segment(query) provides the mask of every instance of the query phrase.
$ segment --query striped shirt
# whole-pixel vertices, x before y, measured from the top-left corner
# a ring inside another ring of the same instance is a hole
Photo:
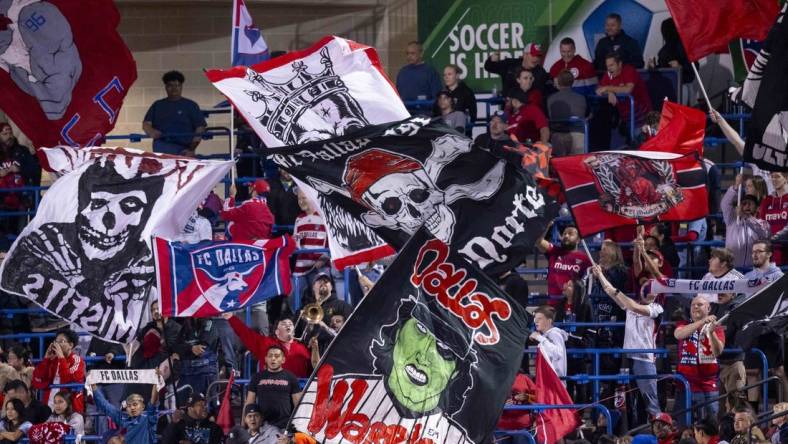
[[[309,214],[302,212],[297,217],[294,224],[294,236],[297,249],[323,249],[328,248],[328,239],[325,225],[321,216],[316,212]],[[325,255],[325,253],[302,253],[297,256],[293,274],[297,276],[303,275],[311,271],[314,266],[316,261]]]

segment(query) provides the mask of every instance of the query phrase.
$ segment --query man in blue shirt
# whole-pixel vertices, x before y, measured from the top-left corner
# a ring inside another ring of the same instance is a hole
[[[154,102],[146,113],[143,123],[143,129],[147,135],[153,138],[153,151],[159,153],[194,157],[195,150],[201,139],[201,134],[206,130],[206,121],[196,102],[182,97],[182,86],[185,80],[183,74],[178,71],[168,71],[162,78],[165,88],[167,97]]]
[[[402,67],[397,76],[396,83],[397,90],[403,101],[418,100],[431,100],[435,99],[442,86],[441,81],[435,69],[423,62],[422,46],[419,42],[413,41],[408,43],[406,53],[406,59],[408,64]]]

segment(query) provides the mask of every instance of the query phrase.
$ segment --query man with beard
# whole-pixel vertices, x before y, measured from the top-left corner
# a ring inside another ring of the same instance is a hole
[[[302,303],[305,305],[316,303],[323,309],[323,318],[317,326],[308,325],[305,321],[303,309],[298,318],[304,320],[296,324],[297,335],[302,336],[304,329],[309,337],[317,336],[319,342],[320,350],[323,352],[334,336],[331,332],[328,326],[331,322],[331,318],[336,314],[342,315],[346,318],[349,317],[353,310],[352,306],[337,297],[333,287],[333,280],[327,271],[320,271],[311,277],[310,287],[311,293],[303,298]]]
[[[549,304],[553,306],[558,304],[559,300],[553,298],[562,296],[564,283],[572,279],[580,279],[585,276],[587,269],[591,266],[591,262],[586,254],[578,250],[578,245],[580,240],[579,233],[576,227],[572,225],[566,225],[561,234],[561,245],[557,246],[544,239],[544,234],[536,243],[537,249],[546,255],[549,262],[547,282],[548,288]],[[552,224],[547,231],[551,230]]]

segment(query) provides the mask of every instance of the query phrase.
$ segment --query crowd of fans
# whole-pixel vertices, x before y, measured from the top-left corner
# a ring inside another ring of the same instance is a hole
[[[245,318],[243,311],[211,319],[161,317],[156,302],[151,305],[151,322],[139,330],[136,348],[129,350],[61,328],[34,365],[26,345],[2,340],[0,442],[58,442],[67,434],[99,434],[105,442],[155,442],[195,444],[309,442],[308,435],[287,436],[284,429],[301,393],[300,380],[308,377],[360,297],[370,290],[386,263],[369,264],[341,281],[329,261],[326,229],[320,215],[286,172],[244,156],[237,165],[240,177],[249,177],[261,168],[267,178],[232,187],[226,201],[211,193],[192,216],[179,240],[192,243],[222,237],[220,226],[233,239],[256,240],[290,232],[300,250],[291,263],[302,307],[316,303],[324,317],[311,324],[293,304],[293,295],[283,295],[253,307]],[[707,159],[710,216],[696,221],[617,229],[604,233],[595,263],[581,249],[578,229],[561,219],[535,245],[547,260],[546,295],[528,301],[534,307],[532,345],[542,348],[559,376],[593,374],[591,355],[567,353],[567,349],[593,348],[655,350],[599,356],[599,374],[626,374],[632,381],[604,381],[596,399],[589,383],[570,380],[566,385],[576,405],[598,400],[610,409],[616,437],[605,434],[606,418],[581,409],[584,424],[566,439],[594,443],[644,442],[685,443],[747,442],[747,435],[758,417],[761,388],[742,389],[762,379],[760,362],[752,353],[729,350],[742,326],[717,323],[743,295],[730,294],[662,295],[648,285],[652,278],[677,277],[711,280],[777,279],[788,257],[783,240],[788,237],[788,176],[782,173],[737,175],[732,185],[722,194],[719,169]],[[527,44],[521,57],[502,60],[493,53],[483,68],[501,77],[504,102],[501,110],[487,117],[487,132],[476,137],[476,146],[521,166],[515,143],[550,142],[553,157],[583,153],[586,146],[608,149],[616,132],[630,148],[656,133],[659,119],[638,67],[683,67],[682,83],[694,80],[671,20],[662,24],[665,43],[656,60],[644,61],[638,42],[624,32],[620,15],[610,14],[591,62],[576,54],[572,38],[560,40],[560,59],[547,70],[542,66],[543,50],[538,44]],[[478,119],[476,94],[463,82],[460,67],[447,64],[442,77],[424,61],[419,43],[407,44],[407,65],[401,69],[395,83],[402,99],[412,103],[415,112],[435,114],[456,130],[466,133]],[[163,75],[167,97],[153,103],[142,123],[157,152],[193,156],[207,124],[196,103],[181,96],[185,76],[175,71]],[[41,171],[33,150],[18,144],[9,125],[0,123],[0,189],[40,185]],[[90,397],[82,389],[88,369],[123,368],[154,369],[167,381],[163,390],[135,384],[94,386]],[[231,375],[245,383],[245,392],[235,394],[235,410],[242,423],[226,433],[215,421],[224,384]],[[779,389],[788,393],[782,336],[764,335],[756,345],[765,352],[769,371],[783,382]],[[27,322],[28,314],[0,320],[4,333],[57,329],[61,325],[49,318]],[[788,420],[779,417],[752,432],[757,441],[788,442]],[[497,278],[502,290],[527,298],[535,284],[513,270]],[[21,211],[34,206],[32,191],[2,193],[2,211]],[[520,378],[533,372],[526,356],[507,404],[521,404],[534,400]],[[263,143],[249,130],[237,139],[236,152],[258,153]],[[710,117],[740,153],[744,143],[713,109]],[[501,428],[529,428],[528,414],[503,415]],[[25,218],[14,215],[2,219],[2,233],[19,233]],[[725,233],[725,248],[691,245],[695,241],[713,240],[715,233]],[[685,423],[683,396],[692,399],[694,424]],[[630,106],[621,95],[633,96],[636,133],[629,132]],[[25,307],[24,302],[3,294],[3,308]],[[680,374],[688,381],[690,393],[665,375]],[[576,119],[590,119],[590,142]],[[605,327],[572,326],[576,323],[621,323]],[[788,403],[775,403],[774,413],[788,411]],[[344,290],[350,301],[337,297]]]

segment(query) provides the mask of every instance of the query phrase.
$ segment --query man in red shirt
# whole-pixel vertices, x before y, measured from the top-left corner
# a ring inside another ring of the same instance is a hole
[[[257,179],[254,183],[250,184],[249,193],[251,197],[238,206],[235,205],[236,187],[232,185],[230,191],[230,198],[224,202],[224,206],[220,214],[221,219],[228,222],[228,230],[232,240],[251,240],[270,239],[274,222],[274,218],[267,205],[266,196],[270,191],[269,183],[263,179]]]
[[[645,83],[635,68],[629,65],[623,64],[619,55],[611,52],[605,59],[607,73],[603,75],[599,82],[599,86],[596,90],[597,96],[607,96],[608,103],[618,109],[621,127],[629,131],[630,103],[628,98],[618,98],[615,94],[631,94],[634,99],[635,117],[636,127],[641,126],[646,115],[652,108],[650,97]]]
[[[549,261],[548,275],[547,280],[548,294],[551,298],[547,301],[551,305],[559,304],[559,299],[552,298],[562,296],[563,286],[567,281],[584,277],[591,264],[589,257],[584,253],[578,250],[578,245],[580,240],[579,233],[576,227],[571,224],[563,228],[561,236],[561,246],[556,246],[544,239],[544,236],[536,242],[537,249],[546,255]]]
[[[596,72],[591,62],[576,54],[576,50],[575,41],[568,37],[561,40],[560,45],[560,52],[561,58],[553,64],[549,71],[550,77],[555,80],[562,71],[567,70],[573,75],[574,79],[572,89],[580,94],[587,95],[593,94],[598,82]]]
[[[716,324],[716,317],[710,314],[710,304],[704,296],[696,296],[692,301],[690,309],[691,324],[684,321],[677,321],[674,336],[678,341],[678,362],[677,371],[689,381],[693,405],[705,402],[719,396],[718,379],[719,365],[717,359],[724,349],[725,343],[724,329]],[[717,401],[703,406],[701,418],[706,417],[716,418],[719,407]],[[682,386],[680,385],[675,399],[683,399]],[[676,411],[682,408],[681,403],[677,403]]]
[[[548,120],[540,108],[528,102],[527,94],[519,88],[514,88],[507,92],[507,97],[510,101],[512,111],[507,123],[510,136],[514,136],[517,142],[525,143],[529,139],[534,142],[540,141],[544,143],[549,143],[550,133]]]
[[[785,229],[788,224],[788,173],[774,171],[769,174],[774,188],[774,193],[765,197],[761,203],[758,218],[766,221],[770,228],[770,232],[773,237]],[[788,264],[788,245],[776,245],[774,249],[773,260],[778,266]]]
[[[285,352],[283,368],[289,371],[299,378],[308,378],[312,371],[311,352],[306,346],[294,339],[294,325],[292,320],[288,318],[279,319],[276,324],[275,337],[269,337],[258,333],[245,325],[243,321],[229,313],[225,313],[221,316],[228,320],[233,330],[247,349],[253,354],[260,364],[261,369],[264,362],[269,348],[273,345],[279,345]]]

